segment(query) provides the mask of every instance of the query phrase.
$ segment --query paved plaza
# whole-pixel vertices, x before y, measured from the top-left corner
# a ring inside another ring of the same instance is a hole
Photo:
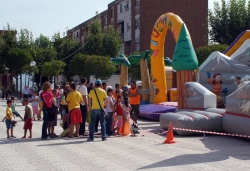
[[[227,137],[212,135],[207,135],[204,140],[202,136],[195,136],[183,137],[175,136],[176,144],[167,145],[162,143],[165,139],[166,135],[148,134],[143,132],[137,137],[113,137],[104,142],[97,136],[94,142],[87,142],[85,138],[70,139],[64,138],[57,138],[49,140],[40,140],[42,121],[35,121],[33,124],[33,139],[29,139],[23,140],[19,138],[23,136],[23,122],[17,117],[18,123],[14,130],[14,134],[18,139],[6,139],[6,128],[4,122],[0,122],[0,171],[7,171],[13,170],[24,171],[32,170],[65,171],[80,171],[84,170],[88,171],[103,170],[110,171],[149,170],[176,171],[180,170],[186,171],[190,170],[205,171],[219,171],[226,170],[241,171],[250,171],[250,141],[247,139],[243,139],[232,137]],[[143,129],[157,133],[160,131],[159,122],[144,120],[140,120],[139,124]],[[6,102],[0,99],[0,120],[5,116]],[[18,100],[17,112],[24,114],[24,108]],[[55,129],[56,134],[60,134],[63,130],[59,125]]]

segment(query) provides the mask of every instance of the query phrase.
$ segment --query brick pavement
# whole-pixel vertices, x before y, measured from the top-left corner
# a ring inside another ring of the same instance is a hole
[[[37,121],[33,123],[33,139],[23,140],[19,138],[23,135],[22,123],[18,117],[18,122],[14,132],[18,139],[6,139],[6,130],[4,122],[0,122],[0,170],[6,171],[11,170],[25,171],[32,170],[51,170],[55,171],[64,170],[64,171],[71,170],[77,171],[84,170],[90,171],[101,170],[113,171],[120,170],[124,171],[131,170],[159,170],[176,171],[181,170],[214,171],[231,170],[250,171],[250,165],[249,163],[250,157],[249,153],[250,149],[250,140],[231,137],[226,137],[211,135],[204,140],[202,136],[197,136],[181,137],[175,136],[177,143],[169,145],[162,144],[166,135],[162,136],[158,135],[142,133],[137,137],[121,137],[109,138],[108,141],[102,142],[100,138],[96,138],[94,142],[87,142],[86,138],[74,139],[71,140],[63,138],[58,138],[50,140],[40,140],[41,129],[42,121]],[[159,123],[154,121],[140,120],[139,125],[149,131],[159,132]],[[6,105],[5,101],[0,100],[0,119],[4,118]],[[18,102],[17,111],[23,114],[24,107]],[[54,131],[59,135],[62,130],[58,125]]]

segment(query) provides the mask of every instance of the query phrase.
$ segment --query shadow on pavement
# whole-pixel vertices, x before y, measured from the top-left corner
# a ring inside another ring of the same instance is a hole
[[[202,139],[201,140],[201,141],[211,152],[199,154],[187,154],[178,156],[163,160],[159,162],[146,166],[140,168],[137,170],[150,169],[164,167],[172,166],[185,165],[195,164],[202,163],[206,163],[222,161],[229,159],[231,157],[241,160],[250,160],[249,151],[249,144],[250,140],[249,139],[245,139],[233,137],[220,137],[218,138],[223,138],[226,143],[227,144],[218,144],[217,138],[212,138],[216,136],[211,136],[210,138]],[[230,141],[226,140],[230,138]],[[237,151],[235,148],[237,145]]]

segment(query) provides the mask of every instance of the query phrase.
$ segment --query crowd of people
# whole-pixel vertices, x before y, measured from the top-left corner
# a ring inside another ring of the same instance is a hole
[[[59,120],[61,120],[60,126],[64,129],[63,130],[60,136],[63,137],[72,138],[84,136],[88,136],[87,141],[94,141],[95,133],[98,132],[98,126],[101,125],[101,135],[102,141],[106,141],[108,136],[124,135],[128,135],[128,129],[130,131],[130,126],[132,127],[135,133],[139,133],[137,128],[137,118],[139,114],[140,95],[139,88],[133,79],[130,83],[130,89],[127,85],[121,88],[119,84],[116,84],[114,89],[106,84],[101,82],[101,80],[96,80],[95,84],[87,83],[87,78],[82,78],[80,83],[77,85],[74,83],[66,84],[65,89],[60,89],[60,86],[56,86],[53,90],[50,82],[45,82],[42,87],[42,90],[38,93],[33,90],[31,94],[26,85],[23,92],[23,98],[22,102],[25,107],[25,113],[23,117],[15,110],[16,105],[14,96],[7,100],[6,116],[3,120],[5,120],[7,131],[7,138],[15,138],[13,129],[16,123],[13,117],[20,117],[24,122],[24,136],[21,138],[25,138],[28,130],[30,135],[27,137],[32,139],[32,126],[34,121],[43,119],[41,139],[47,139],[59,137],[55,132],[54,128]],[[130,117],[133,121],[134,124],[130,125]],[[86,130],[86,123],[88,123],[88,133]],[[62,117],[58,119],[58,114]]]

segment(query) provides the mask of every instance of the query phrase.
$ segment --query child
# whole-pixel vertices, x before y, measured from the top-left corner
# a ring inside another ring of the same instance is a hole
[[[61,96],[60,106],[61,108],[61,119],[63,119],[62,116],[63,118],[63,114],[62,113],[64,109],[67,104],[66,103],[67,94],[68,93],[64,92],[63,93]]]
[[[33,114],[33,110],[31,106],[29,105],[28,100],[29,99],[25,99],[24,98],[23,103],[25,107],[24,122],[25,122],[24,125],[24,136],[21,138],[24,139],[26,138],[27,130],[29,130],[30,136],[27,138],[32,138],[32,128],[33,122],[32,124]]]
[[[37,97],[37,92],[35,91],[33,91],[32,96],[30,101],[31,101],[33,112],[33,118],[34,122],[36,120],[35,117],[36,115],[39,121],[41,118],[39,110],[39,100],[40,100],[38,96]]]
[[[121,133],[123,136],[130,135],[131,131],[130,130],[130,121],[129,123],[130,117],[130,112],[132,108],[129,103],[129,99],[128,98],[124,98],[124,104],[122,104],[122,106],[125,110],[123,112],[123,127],[121,131]]]
[[[13,103],[12,100],[8,99],[7,102],[6,116],[5,117],[6,119],[5,120],[7,131],[6,129],[7,137],[8,138],[16,138],[13,134],[13,125],[11,124],[12,120],[12,116],[13,118],[14,116],[11,109],[12,103]],[[9,130],[11,130],[11,136],[9,136]]]
[[[16,117],[20,117],[22,120],[23,122],[23,119],[21,115],[16,111],[15,106],[16,108],[15,97],[12,96],[11,98],[12,104],[11,108],[12,112]],[[3,121],[6,119],[4,118],[2,121]]]
[[[107,132],[108,136],[111,136],[113,134],[112,130],[113,130],[112,126],[113,120],[113,114],[115,110],[114,103],[115,105],[115,99],[113,97],[113,93],[114,93],[113,89],[109,88],[108,87],[107,94],[108,95],[107,102],[107,107],[106,109],[107,115],[106,130],[106,134]]]
[[[55,104],[52,105],[52,106],[54,113],[55,117],[54,120],[50,121],[49,120],[48,127],[48,131],[50,138],[53,138],[58,137],[54,132],[54,126],[57,126],[57,117],[58,109],[59,107]],[[57,94],[57,90],[53,90],[52,93],[55,100],[56,100]]]
[[[129,112],[123,108],[122,103],[122,96],[120,95],[118,95],[117,100],[116,107],[115,112],[116,110],[116,120],[114,122],[114,135],[119,134],[117,135],[121,135],[119,133],[119,128],[120,130],[123,126],[123,114],[124,110],[125,112]]]
[[[63,110],[62,116],[63,122],[61,125],[61,127],[62,127],[64,131],[62,132],[60,136],[62,137],[66,137],[70,134],[69,121],[69,117],[68,106],[64,105],[62,110]]]

